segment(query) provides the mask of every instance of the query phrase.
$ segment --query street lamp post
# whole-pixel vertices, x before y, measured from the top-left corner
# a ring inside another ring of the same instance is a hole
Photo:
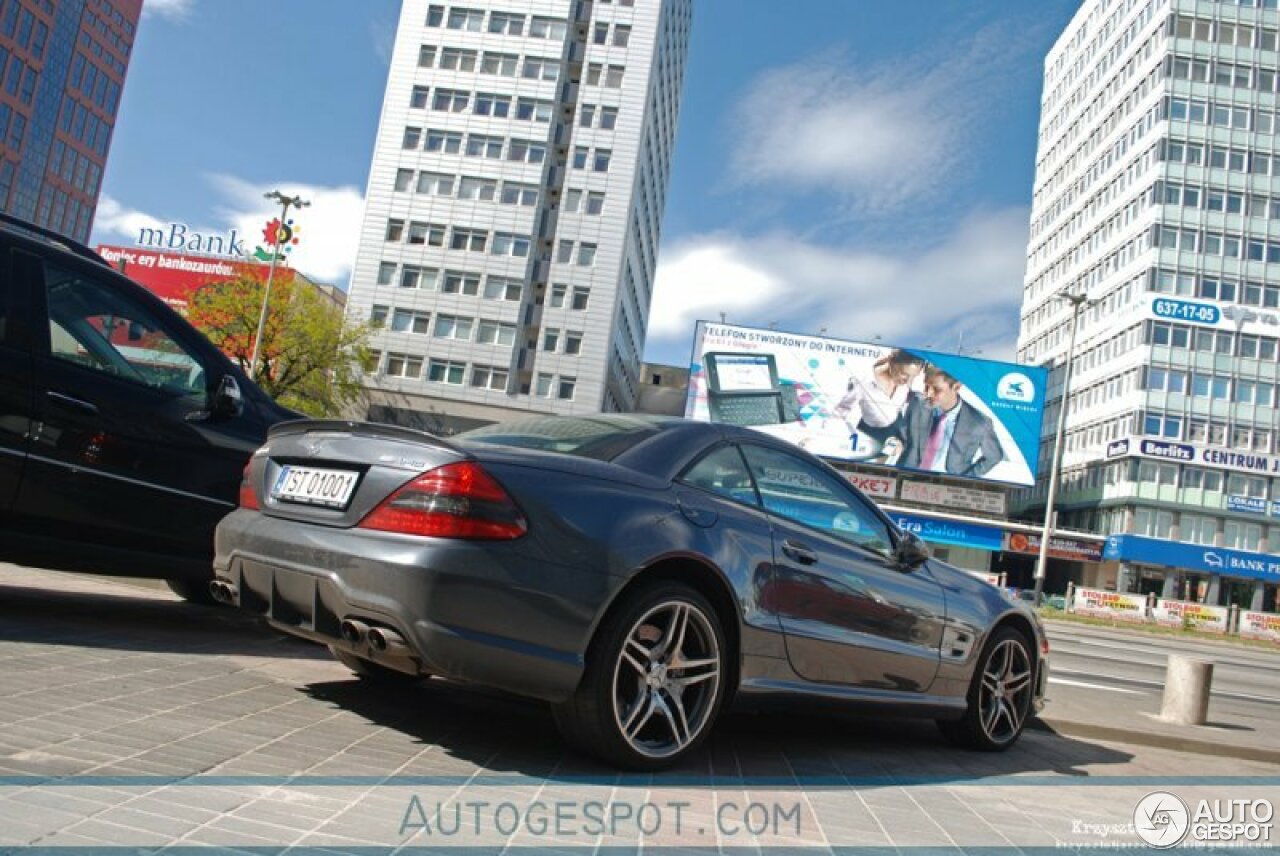
[[[1034,603],[1038,606],[1042,601],[1050,541],[1055,525],[1055,505],[1069,397],[1070,384],[1072,375],[1080,312],[1089,302],[1086,293],[1075,294],[1065,293],[1058,296],[1072,303],[1072,323],[1069,345],[1066,357],[1065,374],[1055,434],[1043,528],[1034,578]]]
[[[260,348],[268,312],[269,301],[274,273],[279,255],[279,240],[280,230],[276,229],[275,240],[272,244],[272,256],[253,347],[249,371],[250,378],[256,380],[259,363]],[[264,194],[265,198],[279,202],[282,206],[281,222],[282,227],[287,221],[287,213],[290,207],[301,208],[310,206],[310,202],[298,196],[287,196],[277,190]]]

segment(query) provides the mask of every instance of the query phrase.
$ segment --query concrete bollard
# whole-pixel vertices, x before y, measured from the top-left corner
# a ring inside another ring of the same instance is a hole
[[[1178,724],[1193,725],[1206,724],[1213,670],[1213,662],[1180,655],[1169,655],[1168,660],[1160,719]]]

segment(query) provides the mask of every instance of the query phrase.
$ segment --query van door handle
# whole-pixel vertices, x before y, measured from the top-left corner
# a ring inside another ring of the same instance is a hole
[[[54,404],[89,415],[97,415],[99,412],[98,407],[92,403],[85,401],[53,391],[48,391],[46,394],[48,399]]]
[[[790,539],[788,539],[782,542],[782,550],[785,554],[801,564],[815,564],[818,560],[817,554],[810,548],[806,545]]]

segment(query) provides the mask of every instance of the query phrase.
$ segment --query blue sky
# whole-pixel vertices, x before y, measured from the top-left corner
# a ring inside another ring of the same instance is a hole
[[[918,0],[912,4],[869,0],[697,0],[646,360],[678,364],[688,361],[694,320],[705,318],[853,339],[889,342],[1010,358],[1015,343],[1033,173],[1043,55],[1079,6],[1079,0]],[[272,209],[261,196],[274,187],[310,198],[293,263],[310,275],[345,285],[350,272],[399,1],[385,0],[146,0],[99,207],[94,241],[132,243],[140,226],[175,220],[206,230],[242,229],[252,240]]]

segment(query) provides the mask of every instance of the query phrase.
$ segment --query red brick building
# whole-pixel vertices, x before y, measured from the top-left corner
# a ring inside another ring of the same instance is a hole
[[[142,0],[0,0],[0,209],[85,242],[90,234],[110,143],[142,7]]]

